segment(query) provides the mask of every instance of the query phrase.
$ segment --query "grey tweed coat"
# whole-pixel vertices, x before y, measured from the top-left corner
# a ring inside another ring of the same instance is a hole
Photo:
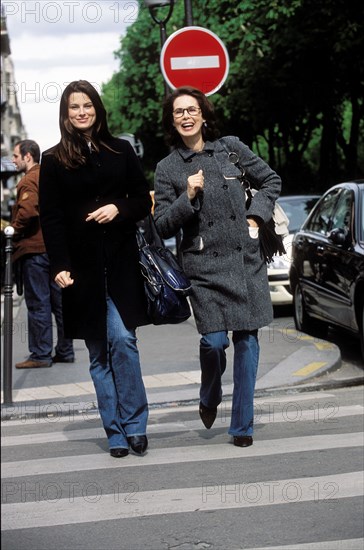
[[[169,238],[182,229],[183,233],[181,248],[184,268],[192,283],[191,302],[198,330],[202,334],[223,330],[234,331],[242,330],[249,331],[257,329],[270,323],[273,319],[266,265],[260,254],[259,239],[250,236],[245,205],[245,192],[237,177],[241,172],[230,162],[227,150],[236,152],[251,184],[260,191],[254,195],[248,214],[264,221],[269,220],[281,188],[281,178],[260,158],[236,137],[229,136],[213,142],[206,142],[204,149],[200,154],[184,148],[176,149],[158,164],[155,173],[155,217],[157,228],[163,238]],[[188,199],[186,189],[188,177],[202,169],[204,176],[204,191],[192,202]]]

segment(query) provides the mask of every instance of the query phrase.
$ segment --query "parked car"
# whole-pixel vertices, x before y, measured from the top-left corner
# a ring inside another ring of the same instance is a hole
[[[364,186],[364,182],[350,182],[336,185],[329,189],[318,202],[300,230],[296,234],[293,241],[290,280],[293,297],[295,326],[298,330],[314,334],[319,329],[325,329],[330,325],[342,328],[359,337],[364,359]]]
[[[289,220],[289,234],[284,239],[284,245],[286,250],[286,254],[282,256],[275,256],[272,262],[268,266],[268,275],[271,300],[274,306],[287,305],[292,303],[292,295],[290,290],[289,277],[289,271],[291,263],[291,252],[293,236],[298,231],[316,202],[320,197],[320,195],[293,195],[291,196],[282,196],[278,198],[277,202],[281,205]]]

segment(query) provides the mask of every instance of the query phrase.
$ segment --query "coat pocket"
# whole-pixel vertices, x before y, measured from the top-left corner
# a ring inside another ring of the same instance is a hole
[[[184,236],[181,245],[181,251],[184,252],[198,252],[203,250],[204,246],[203,240],[201,236]]]

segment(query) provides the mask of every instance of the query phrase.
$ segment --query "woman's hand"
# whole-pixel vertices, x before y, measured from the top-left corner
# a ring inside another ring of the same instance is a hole
[[[247,221],[249,226],[252,227],[258,228],[259,226],[255,219],[250,217],[247,217]]]
[[[187,181],[187,195],[190,201],[191,201],[196,197],[197,193],[203,190],[204,184],[204,178],[202,169],[200,169],[197,174],[195,174],[189,177]]]
[[[61,288],[65,288],[72,285],[74,282],[74,278],[73,280],[70,276],[70,272],[68,271],[62,271],[56,275],[55,279],[54,279],[57,285]]]
[[[101,224],[108,223],[112,221],[116,217],[119,212],[117,207],[113,204],[108,204],[90,213],[88,213],[88,217],[86,218],[86,222],[93,220]]]

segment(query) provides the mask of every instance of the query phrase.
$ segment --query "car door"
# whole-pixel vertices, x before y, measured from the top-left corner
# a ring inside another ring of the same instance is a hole
[[[328,243],[328,235],[330,230],[332,213],[334,210],[340,193],[340,189],[334,189],[328,193],[320,200],[312,214],[306,222],[301,230],[295,238],[295,245],[299,267],[301,285],[304,296],[307,309],[316,315],[322,316],[321,300],[322,292],[321,288],[323,277],[323,270],[326,269],[323,259],[323,252]]]
[[[354,198],[354,192],[348,188],[342,188],[334,208],[330,216],[326,241],[317,247],[317,252],[320,257],[320,274],[318,288],[318,298],[322,316],[328,320],[344,326],[350,326],[353,312],[351,287],[355,278],[355,261],[353,249]]]

